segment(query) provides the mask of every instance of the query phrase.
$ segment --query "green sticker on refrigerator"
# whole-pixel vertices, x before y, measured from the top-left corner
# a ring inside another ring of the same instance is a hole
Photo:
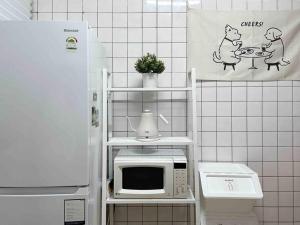
[[[66,41],[66,49],[76,50],[77,48],[78,41],[76,37],[72,36],[71,36],[67,38]]]

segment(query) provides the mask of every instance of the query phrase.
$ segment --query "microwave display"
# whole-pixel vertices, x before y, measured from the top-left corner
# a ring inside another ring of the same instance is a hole
[[[155,167],[130,167],[126,168],[122,168],[122,189],[139,190],[156,190],[163,189],[164,187],[164,170],[163,168]]]
[[[174,163],[174,169],[186,169],[186,165],[187,167],[186,163]]]

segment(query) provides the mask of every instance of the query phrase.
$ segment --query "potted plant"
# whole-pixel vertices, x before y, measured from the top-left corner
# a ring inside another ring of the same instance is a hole
[[[163,62],[162,61],[157,59],[157,57],[153,54],[148,53],[142,57],[140,59],[139,58],[135,64],[135,68],[137,72],[141,73],[143,77],[143,87],[146,88],[156,88],[157,86],[158,74],[160,74],[165,70],[165,66]]]

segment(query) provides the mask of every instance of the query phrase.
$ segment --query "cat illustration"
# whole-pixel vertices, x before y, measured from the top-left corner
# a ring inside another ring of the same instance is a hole
[[[285,54],[284,50],[284,46],[283,42],[281,38],[282,34],[281,30],[280,30],[277,28],[272,27],[267,30],[265,35],[264,35],[266,39],[270,41],[269,43],[265,45],[266,51],[271,54],[269,56],[265,58],[265,63],[269,65],[277,65],[277,69],[278,68],[278,64],[282,66],[285,66],[291,63],[288,60],[284,59],[284,54]]]
[[[234,28],[229,25],[225,25],[225,36],[222,41],[219,47],[218,52],[216,50],[213,54],[213,61],[216,63],[223,63],[224,65],[224,70],[226,69],[226,65],[231,65],[235,70],[235,65],[241,61],[240,57],[236,56],[235,52],[239,50],[242,45],[242,41],[240,41],[241,37],[241,35],[238,30]]]

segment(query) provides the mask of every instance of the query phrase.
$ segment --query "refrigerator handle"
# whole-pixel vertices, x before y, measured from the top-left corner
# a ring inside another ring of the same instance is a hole
[[[92,106],[92,126],[98,127],[99,125],[99,110],[94,106]]]
[[[79,187],[73,186],[75,187],[28,187],[14,188],[16,187],[10,188],[0,188],[0,197],[7,196],[15,197],[20,196],[34,196],[53,195],[68,195],[73,194],[71,195],[78,194],[83,194],[87,192],[88,191],[88,187]]]

